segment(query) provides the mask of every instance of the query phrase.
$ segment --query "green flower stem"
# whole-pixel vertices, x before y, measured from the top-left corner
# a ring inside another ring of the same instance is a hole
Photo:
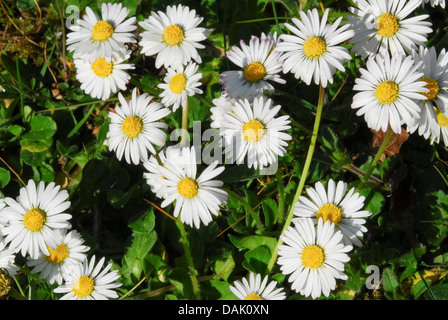
[[[194,267],[193,261],[192,257],[189,243],[186,231],[184,225],[180,220],[181,219],[177,219],[176,222],[177,225],[181,235],[181,241],[183,245],[187,262],[188,264],[190,274],[193,286],[193,290],[196,298],[197,300],[201,300],[200,291],[197,278],[196,275],[197,273]]]
[[[283,180],[281,169],[281,168],[280,164],[276,173],[277,186],[278,190],[278,219],[279,223],[283,223],[284,219],[284,212],[285,198]]]
[[[361,179],[361,181],[357,188],[357,191],[361,190],[364,185],[369,179],[373,171],[376,167],[381,156],[388,145],[391,138],[393,134],[393,130],[389,129],[386,136],[376,154],[375,157],[372,162],[365,174]]]
[[[187,146],[188,136],[188,97],[185,106],[182,107],[182,129],[180,146],[183,147]]]
[[[289,210],[288,215],[281,233],[283,235],[284,233],[290,225],[293,217],[294,205],[298,200],[299,197],[302,193],[306,180],[315,148],[319,130],[323,107],[324,105],[325,89],[321,85],[320,88],[318,102],[314,125],[311,138],[310,143],[305,162],[300,179],[298,187],[295,194]],[[279,236],[279,238],[275,250],[271,258],[267,267],[268,272],[271,271],[277,259],[279,247],[283,242]]]

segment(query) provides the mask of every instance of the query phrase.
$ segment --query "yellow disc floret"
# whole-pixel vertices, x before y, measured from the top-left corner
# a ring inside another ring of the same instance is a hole
[[[36,231],[40,231],[45,224],[46,220],[46,213],[42,210],[38,208],[33,208],[25,213],[23,221],[24,226],[29,230],[34,232]]]
[[[437,81],[429,77],[425,77],[420,80],[427,83],[424,87],[428,89],[430,91],[428,92],[422,92],[421,94],[427,97],[428,100],[432,100],[436,98],[438,96],[440,89]]]
[[[186,87],[187,80],[186,76],[182,73],[177,73],[179,74],[174,75],[169,82],[169,87],[172,92],[176,94],[180,94]]]
[[[323,204],[319,209],[316,216],[317,219],[322,218],[324,223],[328,220],[336,225],[338,224],[342,217],[342,213],[341,209],[337,206],[333,204]]]
[[[261,122],[257,120],[253,119],[244,124],[242,128],[243,134],[244,139],[249,142],[256,142],[258,141],[264,136],[265,132],[265,128]]]
[[[168,25],[170,26],[166,27],[164,31],[162,36],[163,40],[167,45],[172,46],[181,44],[184,38],[184,32],[182,28],[176,25]]]
[[[258,82],[263,79],[263,78],[266,74],[266,70],[265,66],[261,63],[257,62],[253,62],[248,65],[248,66],[244,68],[244,75],[247,81],[252,82]]]
[[[302,250],[301,261],[302,259],[302,264],[306,267],[313,269],[319,268],[324,262],[325,260],[325,253],[323,249],[319,246],[317,245],[309,245]]]
[[[385,81],[381,83],[380,83],[375,90],[375,95],[378,100],[380,104],[390,104],[396,101],[398,97],[399,91],[399,85],[392,81]]]
[[[303,46],[304,53],[307,58],[312,59],[317,59],[321,57],[327,50],[326,42],[320,37],[312,37],[305,41],[305,42]]]
[[[244,297],[244,300],[263,300],[260,296],[259,294],[255,293],[250,293],[248,296]]]
[[[393,15],[389,13],[385,13],[380,15],[377,21],[378,26],[377,29],[377,33],[383,37],[390,37],[396,34],[396,33],[399,29],[399,23],[397,18]]]
[[[194,179],[187,177],[179,181],[177,185],[177,189],[180,195],[186,198],[190,199],[194,197],[198,194],[198,191],[199,187],[197,183]]]
[[[99,57],[101,58],[98,58],[93,62],[91,66],[92,70],[96,76],[101,77],[103,78],[108,76],[112,73],[113,69],[113,61],[109,62],[108,63],[106,59]]]
[[[126,136],[131,139],[136,138],[143,130],[143,121],[140,117],[136,116],[129,116],[125,118],[125,119],[122,123],[121,129]]]
[[[95,283],[94,279],[86,275],[84,275],[79,278],[75,282],[72,287],[73,292],[76,296],[80,298],[84,298],[88,296],[93,292],[95,287]]]
[[[114,32],[114,28],[111,24],[106,21],[99,21],[93,26],[92,31],[91,38],[95,41],[104,41],[110,38]]]
[[[54,249],[51,249],[51,248],[47,246],[47,248],[50,254],[49,256],[45,256],[45,260],[51,263],[56,265],[60,264],[67,258],[69,254],[69,250],[67,246],[63,243],[62,243]]]

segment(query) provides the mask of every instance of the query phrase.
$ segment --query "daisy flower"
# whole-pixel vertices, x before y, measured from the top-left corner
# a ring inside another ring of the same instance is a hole
[[[278,75],[282,69],[282,53],[274,50],[275,42],[273,35],[269,36],[264,35],[260,38],[253,35],[248,45],[241,39],[239,48],[233,45],[232,50],[226,52],[227,58],[242,70],[232,70],[223,72],[219,75],[223,88],[223,95],[235,99],[248,99],[251,103],[255,97],[262,95],[265,91],[274,92],[274,88],[270,82],[274,82],[282,84],[287,82]]]
[[[164,164],[167,159],[179,159],[181,156],[181,149],[173,146],[168,146],[170,147],[165,148],[160,152],[156,155],[152,155],[149,160],[143,163],[143,165],[147,172],[146,171],[143,175],[147,183],[150,187],[152,192],[155,193],[158,198],[165,198],[165,185],[161,182],[164,177],[160,170],[160,166]]]
[[[180,157],[171,158],[167,158],[159,169],[165,179],[161,179],[161,183],[165,186],[165,195],[161,207],[164,208],[175,201],[175,206],[173,216],[177,218],[179,216],[182,223],[199,228],[201,223],[208,225],[212,220],[212,215],[217,216],[221,205],[224,205],[227,201],[228,193],[218,188],[223,185],[223,182],[218,180],[212,180],[224,171],[224,167],[217,167],[218,162],[216,161],[209,165],[198,176],[195,148],[186,147],[182,148]]]
[[[19,267],[15,265],[15,256],[16,252],[7,246],[5,241],[1,240],[0,241],[0,269],[6,270],[10,276],[15,276],[20,269]]]
[[[423,15],[414,16],[407,18],[411,13],[413,13],[422,2],[422,0],[390,0],[386,1],[380,0],[353,0],[357,8],[351,7],[348,9],[354,15],[346,17],[351,24],[355,34],[349,43],[354,44],[352,51],[364,58],[378,54],[383,55],[390,51],[391,55],[410,53],[413,48],[416,49],[420,45],[424,45],[427,39],[427,34],[432,33],[431,23],[423,20],[429,17],[427,14]]]
[[[198,69],[198,65],[194,63],[188,63],[188,65],[175,68],[168,68],[164,81],[166,83],[159,84],[157,87],[163,90],[160,96],[162,104],[168,107],[172,106],[173,112],[177,110],[179,106],[185,107],[187,102],[188,96],[193,96],[196,94],[202,94],[202,90],[197,88],[203,84],[199,81],[202,77],[202,73],[196,73]]]
[[[438,5],[444,9],[445,7],[445,0],[422,0],[422,5],[424,5],[428,3],[429,2],[432,7],[434,7],[438,6]]]
[[[383,56],[370,57],[366,64],[367,69],[360,68],[361,77],[356,79],[353,90],[361,92],[355,94],[351,107],[358,110],[356,114],[361,117],[363,114],[369,128],[377,131],[381,130],[386,132],[389,126],[397,134],[401,133],[401,124],[412,125],[420,116],[420,108],[417,103],[418,100],[425,100],[426,98],[422,93],[429,91],[425,88],[426,82],[420,80],[424,74],[418,71],[419,64],[415,65],[411,56],[405,56],[400,54],[396,54],[391,57],[387,53]]]
[[[130,79],[130,75],[125,71],[129,69],[134,69],[134,64],[122,63],[129,58],[131,51],[129,51],[122,57],[114,57],[108,58],[104,57],[100,57],[91,62],[87,59],[78,58],[73,61],[77,69],[76,76],[77,80],[81,83],[81,89],[87,94],[94,98],[105,100],[115,93],[119,90],[126,90],[126,86]]]
[[[67,50],[75,52],[74,58],[83,57],[95,60],[100,57],[111,57],[113,56],[117,58],[122,56],[127,43],[134,43],[136,40],[132,32],[137,28],[135,16],[125,20],[129,13],[129,9],[122,7],[121,3],[112,4],[110,3],[103,3],[101,7],[101,19],[94,13],[90,7],[86,7],[86,15],[81,19],[77,19],[77,25],[69,26],[71,31],[67,35]]]
[[[62,284],[64,274],[68,272],[70,266],[77,264],[82,264],[83,260],[87,257],[86,253],[90,248],[84,245],[83,246],[84,241],[79,233],[75,229],[67,233],[67,229],[55,231],[55,238],[57,242],[57,246],[53,249],[48,246],[49,255],[42,254],[36,259],[27,258],[27,266],[32,267],[31,274],[40,273],[40,279],[46,279],[47,283],[51,284],[56,283],[60,285]]]
[[[362,244],[359,239],[367,230],[364,226],[366,218],[370,216],[371,212],[363,210],[365,197],[355,192],[355,188],[350,189],[347,193],[347,183],[340,181],[337,184],[330,178],[326,190],[321,182],[317,182],[314,188],[308,188],[307,193],[309,198],[302,196],[299,197],[299,201],[295,204],[294,211],[294,215],[299,218],[293,219],[295,223],[298,219],[311,218],[316,225],[319,218],[322,218],[323,222],[329,221],[335,225],[335,230],[340,230],[343,235],[343,240],[346,245],[355,245],[361,248]]]
[[[287,143],[292,137],[283,131],[288,130],[290,122],[288,116],[282,116],[275,118],[276,114],[280,111],[281,105],[273,106],[272,100],[259,97],[254,100],[252,104],[247,100],[242,100],[236,101],[231,112],[226,112],[221,130],[223,138],[227,160],[239,164],[243,163],[247,155],[247,164],[249,168],[262,168],[277,162],[277,157],[282,156],[286,151]]]
[[[300,11],[301,20],[294,18],[290,19],[294,25],[287,23],[284,24],[293,34],[284,34],[280,35],[280,41],[275,50],[284,52],[283,73],[292,72],[297,79],[302,79],[308,86],[314,79],[314,83],[326,87],[328,83],[333,83],[333,75],[337,70],[344,71],[343,62],[352,59],[347,49],[339,45],[354,35],[353,30],[348,30],[350,24],[346,24],[338,28],[343,17],[338,18],[332,25],[327,23],[329,12],[328,8],[324,13],[320,22],[317,8],[306,12]]]
[[[207,38],[207,30],[197,26],[202,22],[203,18],[196,15],[196,10],[190,10],[188,6],[179,5],[177,6],[168,6],[165,12],[152,12],[149,18],[139,23],[141,27],[147,30],[141,33],[141,39],[139,43],[142,47],[141,53],[150,56],[157,55],[155,63],[156,68],[165,67],[165,68],[172,67],[176,68],[186,64],[192,60],[199,64],[202,62],[201,58],[197,50],[205,48],[200,42]]]
[[[10,222],[1,232],[6,236],[5,240],[13,250],[20,250],[24,257],[28,252],[31,258],[36,259],[42,251],[46,255],[50,254],[47,246],[55,248],[57,244],[53,231],[72,227],[68,221],[72,216],[64,212],[70,207],[69,195],[66,190],[60,190],[60,186],[55,185],[53,181],[46,186],[42,181],[36,186],[33,180],[29,180],[27,186],[20,189],[20,193],[16,200],[8,197],[5,200],[7,206],[3,209],[3,216]]]
[[[145,93],[137,96],[137,90],[135,87],[132,92],[132,99],[128,102],[125,100],[121,93],[117,94],[121,105],[115,108],[114,112],[109,112],[109,117],[111,121],[107,135],[109,142],[109,150],[114,151],[118,159],[121,160],[123,155],[127,163],[131,163],[138,164],[148,160],[148,151],[152,154],[157,153],[153,145],[161,147],[166,143],[166,134],[162,129],[167,129],[167,124],[159,121],[168,115],[171,111],[160,103],[152,101],[153,97]]]
[[[250,272],[249,277],[249,281],[245,278],[242,279],[242,281],[236,281],[228,288],[241,300],[285,300],[285,293],[283,292],[283,288],[279,288],[275,289],[278,281],[271,281],[267,286],[268,276],[265,276],[261,281],[261,275]]]
[[[60,300],[106,300],[118,298],[118,294],[113,290],[123,285],[116,281],[120,277],[117,270],[109,272],[109,271],[113,264],[109,264],[103,269],[105,260],[104,256],[96,265],[96,258],[94,254],[89,261],[84,258],[83,263],[70,266],[70,274],[67,275],[66,280],[64,284],[54,289],[54,292],[60,294],[64,294]]]
[[[408,131],[412,133],[418,129],[418,134],[427,139],[431,137],[431,144],[435,141],[439,142],[440,132],[440,126],[438,120],[439,117],[443,124],[443,118],[438,114],[448,115],[448,56],[443,48],[438,57],[434,47],[429,48],[421,46],[418,52],[413,50],[412,55],[415,62],[421,63],[419,71],[423,73],[423,77],[419,80],[426,82],[425,88],[430,91],[422,93],[427,99],[418,101],[421,110],[419,119],[412,125],[408,127]]]
[[[316,227],[311,219],[300,219],[292,226],[289,227],[281,237],[285,244],[279,246],[279,257],[277,261],[283,274],[289,275],[288,281],[292,283],[291,288],[306,297],[311,296],[314,300],[322,295],[328,297],[331,291],[335,289],[337,279],[345,280],[348,278],[344,272],[344,263],[350,260],[347,254],[352,248],[343,244],[341,231],[335,231],[334,225],[329,221],[323,223],[323,219],[319,219]]]

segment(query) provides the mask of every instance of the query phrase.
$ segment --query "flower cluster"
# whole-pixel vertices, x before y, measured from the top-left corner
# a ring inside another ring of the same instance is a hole
[[[90,248],[84,244],[84,240],[79,232],[73,229],[69,221],[72,216],[67,212],[71,205],[68,192],[62,189],[53,182],[47,185],[42,181],[36,184],[33,180],[29,180],[26,186],[20,189],[19,196],[15,199],[7,197],[0,204],[0,268],[7,270],[10,276],[16,275],[19,269],[15,264],[16,254],[20,252],[21,256],[26,258],[26,265],[31,268],[31,274],[38,273],[40,279],[46,280],[47,283],[60,285],[53,292],[60,293],[67,293],[60,299],[89,300],[93,299],[98,300],[102,299],[117,298],[118,294],[112,289],[120,287],[121,283],[116,281],[119,277],[117,270],[108,272],[112,264],[107,265],[102,271],[105,259],[104,257],[95,265],[95,255],[89,260],[87,254]]]
[[[222,88],[220,96],[212,101],[210,127],[216,129],[225,152],[224,166],[218,160],[206,165],[201,164],[198,147],[187,145],[183,138],[177,146],[167,144],[167,133],[170,129],[165,118],[180,108],[187,119],[189,97],[202,94],[201,54],[210,31],[200,26],[204,19],[185,5],[167,6],[165,11],[151,12],[147,19],[138,22],[122,4],[101,4],[101,17],[88,7],[83,18],[70,28],[67,38],[68,50],[73,53],[76,76],[82,90],[93,98],[107,100],[116,94],[119,102],[109,113],[110,123],[107,134],[107,147],[121,161],[144,168],[144,178],[151,191],[160,201],[160,207],[168,211],[182,223],[197,229],[209,225],[227,204],[229,193],[220,177],[225,174],[227,164],[245,165],[256,170],[261,170],[275,163],[289,151],[291,119],[272,96],[278,86],[284,85],[288,74],[307,86],[317,85],[322,91],[333,83],[335,72],[345,72],[344,64],[355,55],[365,59],[365,68],[360,68],[353,90],[355,94],[351,106],[372,130],[399,133],[403,130],[417,133],[432,143],[442,140],[448,147],[448,53],[424,46],[432,29],[427,15],[408,17],[419,6],[425,5],[430,0],[354,0],[347,21],[340,17],[329,24],[329,8],[320,17],[318,9],[304,11],[284,25],[288,32],[252,35],[247,43],[242,40],[225,53],[233,68],[218,75]],[[19,270],[14,264],[14,255],[18,253],[27,258],[27,265],[50,284],[57,283],[56,293],[64,294],[63,299],[106,299],[119,297],[114,290],[120,286],[118,271],[111,271],[111,263],[103,269],[105,259],[87,258],[88,248],[77,230],[71,230],[69,193],[53,183],[47,185],[30,180],[16,199],[8,197],[0,201],[0,267],[13,275]],[[346,280],[345,265],[350,259],[349,252],[355,247],[362,247],[369,211],[364,209],[365,198],[346,182],[329,179],[306,189],[306,194],[298,194],[295,203],[290,204],[294,217],[279,236],[277,265],[296,293],[315,299],[323,295],[327,297],[336,287],[338,280]],[[161,94],[153,95],[128,87],[131,80],[130,70],[135,69],[129,44],[139,44],[139,54],[154,58],[154,65],[163,77],[157,86]],[[238,299],[253,300],[286,299],[284,288],[276,288],[277,282],[251,272],[248,277],[234,283],[229,289]],[[431,1],[431,5],[445,6],[445,1]],[[126,99],[121,91],[131,90],[130,99]],[[133,34],[140,27],[139,39]]]

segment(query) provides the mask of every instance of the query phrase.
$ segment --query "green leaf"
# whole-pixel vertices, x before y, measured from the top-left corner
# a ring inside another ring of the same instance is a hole
[[[190,300],[194,299],[194,294],[192,282],[189,273],[186,269],[176,268],[175,269],[171,269],[166,273],[167,277],[174,286],[182,293],[185,298],[185,299]]]
[[[237,248],[241,250],[248,249],[250,250],[258,247],[263,245],[270,249],[271,252],[274,252],[276,245],[278,240],[276,238],[264,236],[256,236],[258,235],[250,236],[238,237],[231,234],[229,234],[229,238],[230,240]]]
[[[131,246],[127,248],[124,258],[124,262],[131,273],[138,279],[140,278],[142,272],[148,272],[145,262],[146,262],[145,258],[152,248],[157,239],[157,235],[154,229],[155,221],[153,210],[152,209],[143,217],[128,226],[133,230],[133,237]]]
[[[55,133],[57,129],[56,122],[52,118],[45,116],[41,115],[37,115],[31,119],[30,126],[31,128],[30,133],[34,140],[43,140],[51,138]],[[26,138],[25,134],[22,138]]]
[[[232,255],[230,252],[225,252],[227,253],[223,256],[222,256],[215,260],[213,270],[214,268],[214,272],[218,275],[218,279],[223,279],[227,281],[228,278],[232,272],[236,264]]]
[[[209,283],[210,288],[206,291],[213,291],[210,289],[214,289],[213,296],[209,293],[209,299],[218,300],[233,300],[237,299],[237,298],[229,288],[229,283],[225,282],[226,281],[214,280],[210,280]]]
[[[255,273],[265,274],[268,264],[272,255],[270,250],[266,245],[261,245],[246,252],[244,256],[245,260],[243,261],[243,265],[246,269]]]
[[[438,284],[431,287],[432,293],[433,291],[434,297],[438,300],[448,300],[448,284],[444,284]]]
[[[46,152],[31,152],[27,150],[22,150],[20,154],[20,159],[27,164],[34,167],[35,166],[40,166],[44,161],[46,157]]]
[[[262,207],[264,215],[265,220],[265,224],[267,228],[272,228],[275,224],[277,222],[278,216],[278,208],[277,203],[274,199],[270,198],[265,198],[262,203]]]
[[[358,270],[355,274],[348,278],[346,281],[347,286],[352,290],[356,292],[360,291],[365,282],[365,278],[363,278],[362,279],[360,270]]]
[[[7,170],[3,168],[0,167],[0,188],[3,188],[9,183],[10,179],[10,174],[9,170]]]
[[[389,268],[385,268],[383,271],[382,278],[383,276],[383,286],[385,291],[390,292],[395,292],[398,287],[399,287],[399,283],[394,272]]]

